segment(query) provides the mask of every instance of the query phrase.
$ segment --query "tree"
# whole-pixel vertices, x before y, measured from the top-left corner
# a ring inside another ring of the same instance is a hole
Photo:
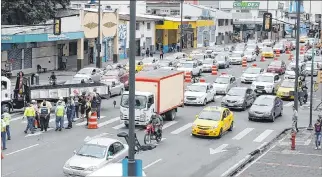
[[[71,0],[2,0],[1,3],[1,21],[2,25],[32,25],[41,23],[45,22],[50,19],[53,19],[57,10],[57,8],[65,8],[69,5],[70,1]]]

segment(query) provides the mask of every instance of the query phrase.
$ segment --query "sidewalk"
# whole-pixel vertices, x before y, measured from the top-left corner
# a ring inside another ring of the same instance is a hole
[[[59,82],[63,82],[69,80],[71,80],[76,73],[77,69],[78,68],[73,68],[67,71],[62,71],[58,70],[54,71],[57,77],[57,81]],[[52,71],[49,71],[45,73],[39,73],[39,83],[40,85],[44,85],[49,83],[49,78],[51,74]],[[192,52],[194,50],[200,49],[204,49],[204,47],[200,48],[197,48],[183,49],[183,53],[184,52],[188,54]],[[106,62],[101,63],[103,68],[107,66],[108,65],[113,64],[113,61],[110,60]],[[127,59],[119,59],[119,62],[117,63],[125,64],[129,61],[128,57]],[[16,82],[16,77],[11,77],[10,79],[12,83],[12,86],[14,86]],[[165,53],[164,56],[164,58],[171,55],[176,54],[174,53]],[[84,67],[96,67],[96,64],[85,65]],[[136,56],[135,59],[136,60],[140,60],[144,57],[140,56]],[[159,58],[160,53],[158,52],[157,51],[155,55],[153,56]],[[29,73],[28,75],[25,76],[29,76]]]
[[[238,176],[245,177],[253,176],[270,177],[286,177],[284,176],[299,177],[307,176],[310,177],[318,177],[322,176],[322,150],[315,150],[315,142],[314,131],[309,131],[305,129],[301,129],[296,136],[296,149],[291,151],[291,136],[290,131],[278,142],[274,146],[261,156],[257,159],[256,159],[252,165]]]

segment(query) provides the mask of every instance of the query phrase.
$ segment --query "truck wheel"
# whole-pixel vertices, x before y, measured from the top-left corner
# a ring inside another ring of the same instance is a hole
[[[176,111],[174,110],[172,110],[168,112],[166,116],[169,121],[171,121],[175,120],[176,115]]]

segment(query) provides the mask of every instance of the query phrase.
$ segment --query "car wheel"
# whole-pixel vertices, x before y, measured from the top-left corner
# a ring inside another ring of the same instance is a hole
[[[222,137],[223,129],[221,127],[218,137],[220,139]]]
[[[248,117],[248,120],[250,121],[254,120],[252,118]]]
[[[273,113],[271,117],[271,122],[275,122],[275,113]]]
[[[203,105],[206,106],[207,102],[207,101],[208,100],[204,99]]]
[[[235,122],[232,121],[229,129],[228,130],[228,131],[232,131],[233,129],[233,123]]]

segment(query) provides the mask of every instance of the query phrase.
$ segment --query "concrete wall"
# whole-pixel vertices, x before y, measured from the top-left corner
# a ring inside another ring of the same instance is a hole
[[[143,22],[137,22],[140,26],[139,30],[136,30],[136,39],[140,39],[140,47],[143,47],[143,45],[146,41],[146,39],[147,37],[152,39],[152,40],[151,44],[154,45],[155,43],[155,25],[154,21],[150,21],[148,22],[144,22],[144,25]],[[127,48],[129,47],[129,43],[130,29],[130,25],[128,21],[127,22],[127,37],[127,45],[126,43]],[[148,31],[147,27],[147,23],[150,23],[150,28]]]
[[[69,17],[66,17],[62,18],[61,23],[62,23],[61,28],[61,29],[63,33],[68,32],[82,31],[80,17],[78,16],[73,16]]]

